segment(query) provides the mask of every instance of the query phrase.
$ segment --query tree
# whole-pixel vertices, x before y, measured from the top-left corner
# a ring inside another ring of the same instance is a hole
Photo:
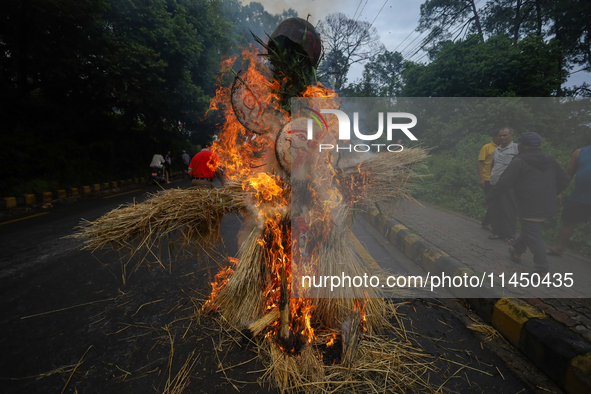
[[[223,18],[219,2],[204,0],[81,0],[10,0],[4,5],[0,30],[0,97],[3,107],[3,132],[0,136],[0,158],[2,166],[13,169],[9,177],[4,178],[0,187],[20,185],[37,178],[65,186],[112,177],[137,175],[146,166],[154,152],[172,149],[186,141],[190,130],[204,127],[200,120],[215,89],[213,78],[218,69],[220,53],[227,50],[230,25]]]
[[[348,18],[344,13],[334,13],[328,15],[318,26],[318,31],[321,36],[324,48],[327,55],[319,69],[322,81],[329,82],[333,87],[338,88],[342,87],[346,81],[346,73],[353,64],[367,61],[384,52],[385,48],[380,42],[376,29],[368,22],[359,21]]]
[[[584,0],[560,0],[562,1],[551,2],[552,6],[550,13],[550,17],[553,22],[549,34],[554,34],[563,49],[567,61],[580,66],[586,70],[591,71],[591,2]]]
[[[435,46],[438,42],[450,39],[454,40],[463,33],[467,32],[476,33],[482,36],[482,28],[479,15],[474,0],[428,0],[420,6],[420,14],[419,25],[416,30],[422,33],[429,30],[429,34],[421,41],[420,49],[429,48]],[[456,30],[452,33],[450,31],[452,28]]]
[[[510,38],[504,35],[498,35],[483,42],[479,36],[471,36],[464,40],[444,44],[436,59],[428,65],[408,63],[403,73],[404,87],[401,95],[412,97],[490,97],[501,96],[546,97],[551,96],[566,78],[565,73],[557,73],[561,55],[560,49],[557,42],[545,43],[540,36],[530,36],[513,46]]]
[[[322,78],[328,85],[333,87],[336,91],[340,91],[346,82],[350,64],[348,64],[346,56],[339,49],[333,49],[325,55],[324,59],[320,67],[320,73],[325,74]]]
[[[277,26],[285,19],[298,16],[296,11],[290,8],[284,11],[280,14],[271,14],[265,10],[263,5],[258,2],[252,2],[243,6],[238,0],[223,0],[224,15],[226,20],[232,21],[232,29],[235,42],[240,45],[257,42],[253,39],[253,34],[267,42],[267,35],[271,35]]]
[[[491,34],[506,34],[513,38],[513,44],[517,43],[520,37],[524,37],[531,34],[542,35],[544,26],[548,21],[549,14],[548,10],[549,6],[549,2],[542,0],[491,0],[485,6],[483,12],[483,29]]]
[[[402,78],[401,73],[403,68],[404,60],[402,56],[399,52],[391,52],[386,50],[384,53],[378,55],[365,65],[361,80],[348,86],[347,88],[343,89],[343,93],[348,96],[367,97],[391,97],[399,95],[402,85]]]
[[[541,36],[548,41],[553,40],[559,42],[562,52],[562,59],[558,66],[557,73],[561,73],[571,69],[575,66],[579,66],[580,70],[591,70],[591,23],[591,2],[583,0],[560,0],[556,1],[538,0],[490,0],[484,10],[483,24],[486,31],[490,34],[506,34],[511,37],[514,45],[523,37],[534,34]],[[557,94],[562,94],[560,87]],[[587,90],[583,86],[581,90]]]

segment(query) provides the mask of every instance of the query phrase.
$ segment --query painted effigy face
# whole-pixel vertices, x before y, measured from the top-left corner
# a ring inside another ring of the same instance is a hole
[[[285,125],[283,129],[278,133],[276,141],[276,156],[281,166],[286,172],[291,173],[299,169],[306,164],[309,160],[313,158],[316,153],[318,143],[314,140],[307,140],[307,118],[296,118]]]

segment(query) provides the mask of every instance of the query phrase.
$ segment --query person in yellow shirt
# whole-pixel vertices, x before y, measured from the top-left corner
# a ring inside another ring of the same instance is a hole
[[[477,164],[477,168],[479,179],[479,186],[484,189],[485,196],[491,189],[490,181],[491,169],[491,163],[493,152],[500,143],[498,135],[500,130],[495,130],[491,135],[494,140],[482,147],[479,153]],[[487,208],[486,214],[481,224],[481,228],[492,232],[491,224],[490,213],[490,208]]]

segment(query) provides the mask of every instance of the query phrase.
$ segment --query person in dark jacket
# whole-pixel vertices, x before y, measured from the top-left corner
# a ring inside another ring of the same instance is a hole
[[[546,250],[547,255],[561,256],[568,241],[573,234],[578,223],[583,223],[591,220],[591,145],[577,150],[572,155],[569,164],[567,165],[566,172],[571,178],[575,176],[575,187],[564,207],[562,214],[562,225],[560,229],[556,245],[552,248]]]
[[[570,179],[557,161],[551,156],[541,151],[539,147],[542,141],[541,136],[534,132],[527,132],[517,140],[519,153],[511,162],[494,187],[486,196],[487,203],[493,201],[509,189],[514,190],[521,227],[521,233],[514,243],[514,247],[509,249],[510,257],[512,261],[517,263],[521,261],[521,255],[529,248],[533,255],[536,271],[540,273],[548,273],[548,266],[545,247],[542,236],[542,224],[548,218],[555,215],[558,210],[557,196],[568,186]]]

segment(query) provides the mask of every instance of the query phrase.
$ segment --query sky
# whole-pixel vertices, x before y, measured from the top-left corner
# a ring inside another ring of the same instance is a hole
[[[258,0],[270,14],[280,13],[285,9],[292,8],[297,12],[299,17],[306,19],[308,14],[312,14],[308,19],[314,26],[329,14],[341,12],[350,18],[370,22],[377,30],[381,40],[387,50],[400,52],[407,60],[420,41],[419,33],[414,31],[418,24],[420,13],[420,6],[425,0],[336,0],[297,0],[293,1],[281,0]],[[579,85],[583,82],[591,83],[591,72],[579,72],[571,75],[565,86]],[[354,65],[349,72],[348,79],[350,83],[361,77],[364,65]],[[428,62],[428,59],[422,51],[409,58],[414,61]],[[241,0],[248,4],[251,0]],[[485,0],[476,1],[484,4]],[[571,71],[579,70],[580,66]]]

